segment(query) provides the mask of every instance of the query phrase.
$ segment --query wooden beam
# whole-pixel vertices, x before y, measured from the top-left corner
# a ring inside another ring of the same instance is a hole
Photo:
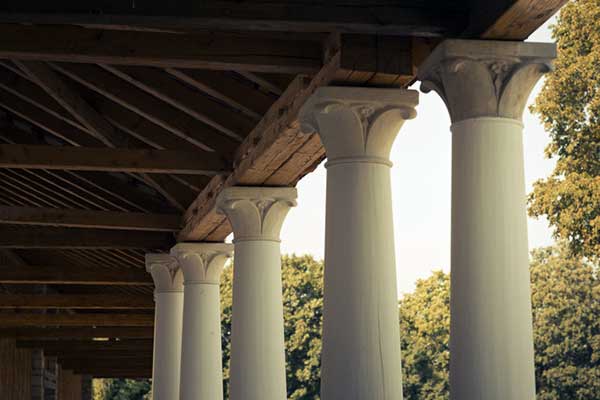
[[[316,73],[321,65],[321,47],[319,41],[309,40],[292,40],[275,34],[270,37],[263,35],[256,37],[246,35],[210,32],[190,35],[150,32],[115,31],[88,29],[71,26],[31,26],[6,24],[0,26],[0,58],[27,60],[126,65],[143,65],[161,67],[201,68],[223,70],[246,70],[295,74],[300,73]]]
[[[66,209],[0,206],[0,224],[39,225],[82,228],[130,230],[174,232],[178,231],[180,226],[180,216],[168,214],[153,214],[126,212]]]
[[[89,375],[97,379],[121,378],[126,379],[144,379],[151,378],[152,374],[151,369],[143,370],[145,369],[133,369],[119,370],[112,368],[103,370],[98,368],[94,369],[87,368],[89,369],[75,370],[74,369],[74,373],[84,375]]]
[[[119,368],[120,365],[125,365],[129,368],[148,369],[152,369],[152,358],[133,358],[129,357],[101,358],[78,358],[80,359],[61,357],[59,356],[57,361],[63,369],[82,371],[87,369],[89,364],[93,364],[95,368]]]
[[[7,284],[48,284],[71,285],[93,285],[138,286],[152,286],[153,282],[151,276],[144,269],[124,268],[115,269],[107,268],[87,268],[68,266],[0,266],[0,283]]]
[[[46,352],[58,354],[64,353],[68,354],[78,353],[81,355],[87,352],[124,352],[128,353],[143,352],[148,350],[152,351],[153,345],[153,340],[143,339],[134,339],[132,340],[107,341],[105,340],[18,340],[15,345],[19,348],[40,348],[45,350]]]
[[[152,249],[167,249],[174,244],[173,237],[167,233],[155,232],[133,231],[93,229],[30,227],[14,228],[0,227],[0,248],[44,248],[67,249]]]
[[[216,153],[168,150],[134,149],[120,149],[54,146],[8,145],[0,145],[0,168],[13,168],[88,171],[150,173],[196,174],[201,175],[216,175],[224,172],[225,164]]]
[[[19,340],[54,339],[81,339],[104,338],[135,339],[152,339],[154,335],[154,327],[68,327],[64,328],[60,327],[46,328],[30,327],[28,328],[8,328],[0,329],[0,337],[10,337]]]
[[[112,294],[108,295],[96,294],[77,295],[73,294],[54,294],[34,295],[20,294],[16,295],[4,294],[0,294],[0,309],[154,309],[154,302],[151,295],[145,296],[140,295],[118,294]]]
[[[569,0],[502,0],[504,1],[486,2],[476,2],[472,16],[471,28],[467,31],[470,33],[479,34],[481,38],[488,39],[515,40],[525,40],[538,28],[558,11]]]
[[[114,127],[94,110],[86,101],[81,98],[79,94],[64,82],[63,78],[61,77],[48,66],[42,62],[30,61],[16,61],[16,64],[23,70],[41,87],[55,100],[68,111],[99,140],[109,147],[116,147],[123,144],[124,138],[118,133]]]
[[[55,326],[69,327],[74,326],[82,327],[87,326],[112,326],[149,327],[154,325],[154,315],[150,314],[110,314],[106,313],[84,314],[44,314],[22,313],[4,313],[0,319],[0,327]]]
[[[91,1],[73,3],[66,0],[52,2],[51,8],[36,2],[13,3],[0,6],[0,21],[101,26],[114,29],[197,30],[273,31],[278,32],[330,32],[335,31],[355,33],[390,34],[424,36],[457,34],[468,13],[455,2],[386,2],[371,0],[338,2],[282,1],[259,2],[205,1],[200,3],[186,2],[143,2],[134,6],[120,1]]]

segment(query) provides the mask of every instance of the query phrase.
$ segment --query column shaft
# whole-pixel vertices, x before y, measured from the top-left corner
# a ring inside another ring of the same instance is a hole
[[[405,90],[325,87],[318,89],[303,108],[301,119],[306,130],[319,132],[327,153],[326,243],[325,252],[322,366],[321,371],[321,400],[402,400],[402,379],[400,345],[398,297],[396,286],[396,270],[392,213],[389,152],[396,136],[405,121],[417,115],[414,109],[418,102],[418,92]]]
[[[181,350],[182,324],[183,291],[173,292],[159,292],[155,293],[155,307],[154,348],[152,380],[152,391],[154,400],[164,400],[179,399],[179,389]]]
[[[221,325],[219,284],[201,283],[186,284],[185,289],[184,316],[182,347],[181,394],[181,400],[193,400],[204,399],[219,400],[223,398],[222,379]]]
[[[285,359],[280,251],[280,244],[275,241],[243,241],[235,243],[232,324],[230,381],[230,400],[282,400],[286,398]]]
[[[452,166],[452,234],[451,257],[452,272],[451,287],[451,323],[450,358],[452,398],[458,400],[484,398],[488,400],[515,399],[535,399],[535,389],[533,361],[533,336],[532,327],[525,191],[523,164],[522,123],[512,119],[487,117],[464,120],[453,125]]]
[[[328,167],[327,176],[326,239],[323,327],[322,378],[321,396],[324,400],[345,399],[402,399],[401,363],[393,229],[389,165],[357,162],[349,164],[337,164]]]

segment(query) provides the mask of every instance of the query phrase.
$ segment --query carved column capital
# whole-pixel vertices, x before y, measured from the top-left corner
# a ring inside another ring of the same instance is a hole
[[[172,292],[181,292],[183,289],[183,276],[176,259],[171,255],[159,253],[150,253],[145,255],[146,270],[151,274],[155,285],[155,293]]]
[[[521,120],[527,100],[534,86],[542,75],[552,69],[552,61],[556,56],[556,45],[551,43],[536,43],[449,39],[440,44],[431,54],[420,67],[417,75],[423,92],[436,91],[445,102],[453,123],[471,118],[484,117],[500,117]]]
[[[299,117],[302,131],[306,133],[318,132],[326,149],[329,165],[344,162],[377,162],[389,164],[389,153],[394,140],[404,122],[417,116],[415,108],[418,103],[418,92],[413,90],[341,87],[323,87],[318,89],[303,106]]]
[[[198,283],[219,284],[222,270],[227,259],[231,258],[233,251],[233,245],[224,243],[179,243],[171,249],[170,254],[176,258],[183,273],[184,279],[184,284],[194,284]]]
[[[233,228],[234,236],[236,241],[261,240],[279,241],[280,231],[286,216],[290,208],[296,205],[297,192],[295,188],[259,187],[229,187],[222,191],[217,199],[217,211],[227,216]]]

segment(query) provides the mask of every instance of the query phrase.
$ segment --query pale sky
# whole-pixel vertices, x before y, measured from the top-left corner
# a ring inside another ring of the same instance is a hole
[[[449,271],[450,257],[450,200],[451,134],[449,130],[450,122],[446,107],[436,93],[421,94],[416,119],[406,122],[396,140],[391,153],[391,159],[394,164],[392,175],[396,261],[399,295],[412,291],[417,279],[428,277],[433,270]],[[282,231],[282,253],[310,254],[320,260],[324,257],[325,186],[326,172],[322,165],[298,183],[298,206],[289,213]],[[527,191],[531,191],[532,183],[551,174],[555,162],[544,157],[544,150],[550,139],[538,119],[526,110],[524,116],[524,142]],[[531,249],[553,243],[551,231],[545,219],[536,220],[529,218],[529,245]],[[535,32],[528,40],[539,42],[552,42],[549,27],[551,20]],[[541,87],[541,81],[530,96],[529,105],[533,102]],[[418,84],[411,88],[418,89]]]

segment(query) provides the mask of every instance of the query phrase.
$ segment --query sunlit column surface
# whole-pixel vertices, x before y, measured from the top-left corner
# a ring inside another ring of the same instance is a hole
[[[223,396],[223,386],[221,336],[221,314],[219,286],[221,273],[226,260],[232,255],[233,245],[221,243],[180,243],[171,249],[171,254],[176,258],[183,273],[184,284],[183,331],[182,342],[180,400],[195,400],[202,399],[221,400]]]
[[[533,400],[535,396],[532,320],[530,288],[522,132],[522,114],[531,90],[540,77],[550,69],[555,53],[555,44],[484,41],[448,40],[437,47],[421,67],[418,74],[424,91],[435,90],[446,102],[452,121],[452,194],[451,283],[450,382],[452,400]]]
[[[321,400],[400,400],[402,396],[402,384],[398,306],[390,176],[389,151],[404,121],[415,117],[419,92],[397,89],[381,89],[324,87],[317,90],[301,110],[302,131],[319,133],[327,153],[327,182],[325,268],[321,381]]]
[[[183,276],[174,257],[166,254],[147,254],[145,258],[147,271],[151,274],[155,285],[155,311],[154,344],[152,381],[153,400],[168,400],[179,399],[180,366],[181,354],[182,321],[183,303]]]
[[[280,244],[279,234],[286,215],[295,202],[297,196],[295,188],[235,187],[231,187],[224,190],[217,199],[217,207],[220,212],[226,214],[233,228],[235,248],[230,375],[230,400],[286,400],[286,387]]]

